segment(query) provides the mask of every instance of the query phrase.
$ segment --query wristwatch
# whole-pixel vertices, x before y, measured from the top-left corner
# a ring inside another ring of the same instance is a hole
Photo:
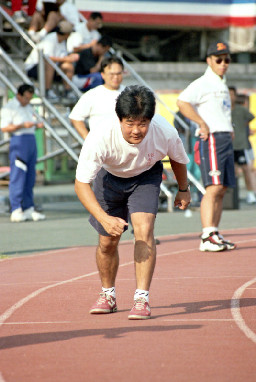
[[[190,185],[188,185],[186,189],[183,189],[183,190],[179,188],[179,190],[177,191],[181,192],[185,192],[190,191]]]

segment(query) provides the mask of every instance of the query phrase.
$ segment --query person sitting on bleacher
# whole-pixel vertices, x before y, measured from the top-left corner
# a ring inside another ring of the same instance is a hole
[[[112,41],[110,37],[104,35],[97,43],[90,48],[84,50],[80,53],[80,57],[75,66],[75,74],[73,77],[73,83],[83,92],[87,91],[99,85],[102,85],[104,82],[100,72],[101,67],[101,63],[106,54],[109,50],[112,45]]]
[[[75,31],[80,22],[79,12],[75,5],[64,0],[37,0],[36,11],[33,15],[29,28],[28,33],[34,42],[38,43],[40,41],[49,33],[55,31],[57,25],[60,21],[65,20],[70,22],[73,26]]]
[[[43,50],[44,55],[48,56],[53,62],[60,66],[60,67],[71,81],[74,73],[74,67],[73,63],[79,59],[79,55],[75,53],[69,55],[67,52],[66,42],[73,29],[73,25],[67,21],[63,20],[58,25],[55,32],[49,33],[41,42],[37,44],[36,48],[32,50],[30,54],[27,58],[24,65],[28,76],[37,80],[39,75],[38,70],[38,49]],[[53,102],[58,102],[59,98],[51,88],[54,80],[58,80],[59,78],[56,74],[54,68],[45,60],[45,79],[46,97]],[[71,91],[70,86],[64,81],[65,97],[71,100],[75,100],[76,98],[75,94]]]
[[[74,27],[75,31],[70,36],[67,43],[68,49],[69,52],[73,51],[74,52],[80,52],[85,49],[92,47],[102,37],[98,30],[102,27],[103,17],[101,13],[97,12],[92,12],[89,16],[88,20],[82,21]],[[63,6],[66,4],[64,2]]]

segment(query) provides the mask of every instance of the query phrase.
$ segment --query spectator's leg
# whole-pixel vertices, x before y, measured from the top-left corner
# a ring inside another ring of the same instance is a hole
[[[55,71],[53,67],[47,62],[45,60],[45,84],[46,90],[47,90],[51,89],[53,81]]]
[[[41,12],[35,11],[32,17],[29,28],[28,33],[31,34],[32,34],[42,29],[44,25],[45,22]]]
[[[55,29],[58,23],[64,18],[61,14],[60,12],[51,11],[48,15],[48,16],[43,29],[45,29],[47,33],[48,33]]]
[[[61,68],[68,78],[72,81],[72,80],[74,73],[74,65],[72,63],[66,62],[60,65]],[[66,90],[70,90],[70,86],[64,81],[64,87]]]

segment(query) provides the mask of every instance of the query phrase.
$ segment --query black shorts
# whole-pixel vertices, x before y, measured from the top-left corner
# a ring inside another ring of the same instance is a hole
[[[249,164],[248,156],[246,152],[246,150],[234,150],[234,160],[236,164],[241,165],[245,165]]]
[[[28,77],[32,78],[36,80],[38,79],[38,64],[34,65],[31,69],[30,68],[27,72]],[[58,82],[60,82],[62,80],[61,76],[59,76],[56,72],[55,70],[54,72],[54,76],[53,81]]]
[[[114,176],[102,168],[99,172],[94,182],[94,192],[97,199],[103,210],[111,216],[120,217],[128,222],[128,215],[137,212],[141,212],[150,213],[156,215],[158,210],[158,201],[162,179],[163,164],[159,161],[149,170],[144,172],[140,175],[129,178],[122,178]],[[100,223],[91,215],[89,219],[90,224],[94,227],[99,234],[105,236],[110,236],[104,229]],[[125,226],[124,231],[128,228]]]

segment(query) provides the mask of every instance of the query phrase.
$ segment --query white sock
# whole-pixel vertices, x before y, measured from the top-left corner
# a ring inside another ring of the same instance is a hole
[[[35,35],[37,33],[33,30],[28,30],[28,34],[31,36]]]
[[[134,300],[135,300],[142,297],[145,298],[148,303],[149,301],[149,291],[138,289],[136,289],[134,296]]]
[[[216,227],[210,226],[212,227],[207,227],[203,228],[202,233],[202,238],[204,238],[208,237],[210,233],[218,231],[218,227]]]
[[[102,287],[102,292],[106,293],[107,295],[111,295],[112,297],[116,298],[116,296],[115,287],[107,288]]]
[[[44,38],[47,33],[47,30],[44,28],[42,28],[38,33],[42,40],[43,36]]]

